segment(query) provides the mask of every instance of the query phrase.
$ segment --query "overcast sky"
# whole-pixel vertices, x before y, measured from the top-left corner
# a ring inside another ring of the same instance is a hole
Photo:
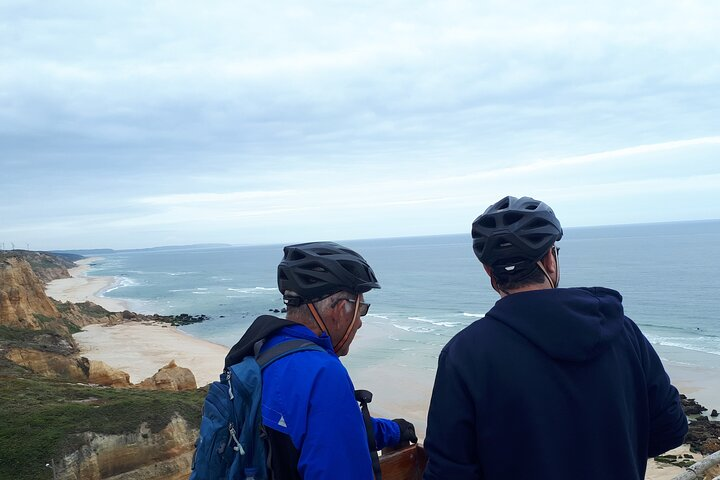
[[[30,1],[0,1],[0,242],[33,249],[142,247],[207,242],[247,244],[469,232],[471,221],[499,197],[529,195],[550,203],[565,226],[575,226],[720,218],[720,1],[579,2],[518,1],[248,2],[239,0],[198,2]]]

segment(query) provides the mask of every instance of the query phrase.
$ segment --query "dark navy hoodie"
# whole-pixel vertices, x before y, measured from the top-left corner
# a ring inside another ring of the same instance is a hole
[[[441,352],[429,413],[425,445],[429,460],[424,479],[525,479],[643,479],[647,459],[681,444],[687,431],[687,421],[680,404],[678,392],[672,385],[655,351],[634,323],[624,315],[620,293],[604,288],[573,288],[540,290],[512,294],[500,299],[487,314],[456,335]]]

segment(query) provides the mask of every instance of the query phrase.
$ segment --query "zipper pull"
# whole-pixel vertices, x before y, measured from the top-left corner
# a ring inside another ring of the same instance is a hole
[[[226,377],[228,384],[228,388],[229,398],[234,401],[234,395],[232,390],[231,377],[231,371],[228,367]]]

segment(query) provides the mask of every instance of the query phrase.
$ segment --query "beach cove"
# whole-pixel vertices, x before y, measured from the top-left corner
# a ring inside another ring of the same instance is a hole
[[[203,386],[216,380],[223,367],[228,348],[214,343],[191,336],[170,325],[152,322],[127,322],[116,325],[89,325],[73,336],[79,344],[81,354],[89,359],[102,361],[129,374],[131,383],[137,383],[153,375],[161,368],[174,360],[181,367],[189,368],[195,376],[198,386]],[[102,259],[98,257],[91,257],[76,262],[78,266],[69,270],[70,278],[54,280],[46,286],[46,295],[60,301],[70,301],[76,303],[88,301],[95,303],[110,311],[121,311],[129,309],[128,303],[122,300],[105,297],[101,295],[117,283],[117,279],[113,277],[87,275],[93,263]]]

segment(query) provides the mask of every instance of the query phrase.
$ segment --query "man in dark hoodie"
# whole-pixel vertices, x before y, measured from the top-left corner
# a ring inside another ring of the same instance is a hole
[[[501,298],[487,314],[456,335],[441,351],[429,413],[425,446],[429,459],[424,480],[505,479],[643,480],[647,459],[681,444],[687,431],[687,420],[681,407],[677,390],[673,387],[654,349],[632,320],[624,316],[620,293],[603,287],[558,289],[559,274],[557,241],[563,236],[561,225],[548,205],[528,197],[506,197],[487,209],[472,225],[473,248]]]
[[[305,340],[324,349],[299,351],[276,360],[263,370],[262,401],[262,419],[269,441],[269,456],[273,480],[303,479],[307,480],[344,479],[372,480],[378,466],[376,453],[368,448],[372,441],[376,450],[408,441],[417,442],[413,425],[402,419],[363,418],[355,396],[354,385],[338,357],[346,355],[370,305],[364,302],[363,293],[380,286],[371,267],[357,252],[332,242],[315,242],[285,246],[283,259],[278,266],[278,286],[287,306],[287,319],[264,315],[256,319],[225,359],[226,366],[239,362],[246,356],[290,340]],[[373,435],[369,440],[368,429]]]

